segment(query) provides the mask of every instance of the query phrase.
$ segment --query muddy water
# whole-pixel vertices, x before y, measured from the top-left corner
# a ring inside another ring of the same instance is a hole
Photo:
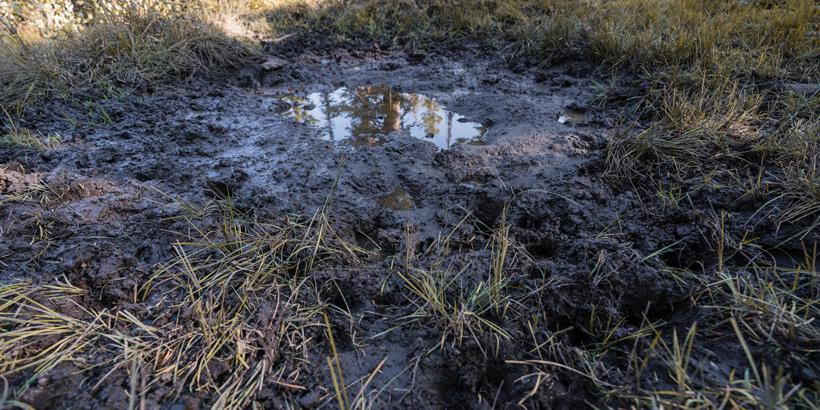
[[[414,206],[414,202],[412,196],[404,190],[400,188],[397,188],[389,193],[378,198],[378,203],[385,207],[395,210],[408,210]]]
[[[373,146],[385,143],[389,134],[406,131],[411,137],[432,142],[440,149],[448,149],[456,143],[482,143],[484,134],[488,130],[482,124],[470,121],[462,115],[448,110],[435,100],[421,94],[411,93],[402,93],[383,86],[360,86],[353,88],[340,88],[330,92],[317,92],[302,96],[294,94],[286,95],[280,98],[289,104],[286,114],[297,122],[307,124],[322,129],[324,138],[333,141],[348,141],[356,146]]]

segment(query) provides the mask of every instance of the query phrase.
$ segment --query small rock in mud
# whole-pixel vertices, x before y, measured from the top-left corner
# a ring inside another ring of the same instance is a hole
[[[271,105],[270,110],[277,113],[284,113],[291,109],[291,105],[289,103],[282,101],[279,101],[275,102]]]
[[[252,64],[241,69],[239,73],[239,81],[244,86],[257,88],[263,85],[275,84],[282,81],[281,77],[276,75],[272,75],[274,71],[279,71],[288,64],[287,60],[276,57],[270,56],[263,62]]]
[[[584,122],[586,117],[584,111],[574,108],[568,108],[559,116],[558,121],[559,123],[569,125],[579,125]]]
[[[401,63],[400,65],[399,63],[394,61],[390,61],[385,63],[380,66],[381,69],[385,71],[394,71],[401,67]]]
[[[286,60],[276,57],[270,56],[265,62],[261,64],[261,68],[268,71],[280,69],[288,64]]]

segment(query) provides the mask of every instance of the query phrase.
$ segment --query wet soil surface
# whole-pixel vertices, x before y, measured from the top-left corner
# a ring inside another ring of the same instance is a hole
[[[614,186],[601,178],[602,152],[612,134],[620,107],[601,106],[601,96],[617,94],[571,65],[515,74],[496,63],[473,58],[430,57],[419,63],[400,55],[340,56],[302,55],[272,73],[252,73],[223,83],[196,83],[181,89],[117,97],[80,108],[55,103],[27,112],[23,126],[64,136],[62,146],[51,151],[0,148],[0,279],[48,283],[59,277],[90,291],[97,306],[128,306],[134,290],[158,264],[173,257],[172,245],[186,225],[171,217],[184,213],[184,203],[201,204],[229,196],[236,207],[266,221],[287,214],[311,215],[328,202],[330,219],[340,236],[374,252],[361,266],[343,266],[317,274],[338,284],[328,297],[354,318],[333,317],[345,378],[351,381],[366,377],[386,358],[370,389],[384,389],[373,399],[375,407],[491,408],[513,406],[533,389],[530,367],[509,362],[530,356],[533,340],[498,343],[492,336],[465,337],[463,343],[441,342],[442,333],[432,326],[398,320],[415,312],[401,292],[395,267],[409,251],[417,255],[417,266],[429,268],[443,259],[453,266],[470,267],[462,279],[467,285],[490,274],[492,230],[506,223],[514,250],[507,264],[516,317],[542,318],[531,323],[494,318],[511,333],[544,335],[572,327],[583,328],[592,311],[605,311],[610,320],[635,328],[645,314],[671,322],[688,316],[685,306],[692,290],[662,272],[666,267],[686,267],[703,248],[703,223],[709,208],[662,208],[648,204],[628,187]],[[258,400],[268,406],[335,407],[328,367],[317,365],[304,371],[296,382],[306,389],[293,392],[267,387]],[[74,374],[62,382],[33,389],[25,398],[46,407],[117,408],[121,393],[76,389],[83,380]],[[551,379],[526,405],[575,408],[596,402],[584,377],[562,376]],[[155,402],[160,408],[188,408],[213,399],[206,393]],[[444,257],[426,251],[450,233],[451,251]],[[587,342],[584,332],[572,331],[561,334],[569,346]],[[756,204],[726,205],[741,217],[751,215]],[[328,353],[328,345],[317,341],[313,353],[320,364]],[[345,108],[318,106],[342,92]],[[672,244],[675,250],[658,259],[653,253]],[[742,358],[735,345],[724,348]]]

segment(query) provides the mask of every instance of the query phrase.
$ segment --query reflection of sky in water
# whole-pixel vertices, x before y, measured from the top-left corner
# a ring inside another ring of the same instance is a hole
[[[323,129],[324,137],[335,142],[350,139],[352,144],[362,146],[378,145],[384,142],[386,134],[406,129],[412,137],[433,142],[440,148],[446,149],[457,143],[480,143],[486,128],[478,123],[468,121],[462,115],[446,110],[437,102],[420,94],[400,93],[385,87],[364,86],[353,89],[341,88],[332,92],[312,93],[305,97],[290,95],[281,98],[292,105],[286,113],[298,122],[312,125]]]

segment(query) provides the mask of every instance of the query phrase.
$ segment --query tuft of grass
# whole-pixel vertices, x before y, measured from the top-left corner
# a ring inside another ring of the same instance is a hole
[[[16,389],[15,395],[19,395],[44,375],[62,363],[71,362],[79,366],[90,366],[94,364],[84,361],[84,352],[101,337],[102,330],[105,329],[104,312],[92,314],[87,317],[79,318],[60,312],[54,305],[66,300],[67,296],[83,294],[83,290],[68,283],[52,285],[39,288],[27,283],[11,283],[0,286],[0,357],[0,375],[8,377],[28,370],[28,375]],[[37,301],[40,292],[46,301]],[[83,309],[80,305],[74,304],[78,309]]]
[[[62,137],[57,134],[50,134],[46,136],[33,132],[27,128],[17,128],[0,135],[0,146],[18,147],[44,149],[54,149],[59,147],[62,141]]]
[[[50,134],[46,136],[32,131],[27,128],[19,128],[15,126],[0,134],[0,146],[15,147],[43,149],[56,149],[62,144],[62,137],[58,134]]]
[[[338,404],[340,409],[347,410],[351,408],[350,400],[347,391],[340,360],[336,346],[330,321],[326,311],[324,313],[324,318],[326,329],[326,335],[328,339],[332,356],[326,358],[327,363],[331,374],[332,381]]]
[[[17,111],[31,104],[55,97],[84,100],[109,95],[114,89],[156,87],[173,80],[185,80],[193,76],[207,74],[233,67],[251,54],[251,49],[237,39],[230,38],[205,11],[195,7],[182,8],[162,7],[163,1],[156,1],[147,6],[137,2],[122,4],[118,8],[102,3],[95,8],[89,21],[79,26],[79,30],[56,30],[45,33],[26,31],[13,27],[0,35],[0,103],[8,109]]]
[[[485,281],[481,281],[465,289],[457,282],[463,271],[454,274],[446,271],[429,272],[421,269],[415,269],[409,272],[398,274],[410,294],[408,301],[416,308],[415,312],[405,317],[408,321],[422,323],[429,319],[435,319],[442,330],[440,342],[441,347],[452,337],[453,343],[461,344],[466,336],[479,341],[479,337],[484,331],[488,331],[503,339],[510,339],[509,334],[500,326],[485,316],[496,307],[494,297],[500,290],[494,288]]]
[[[414,311],[402,318],[406,324],[436,322],[441,334],[438,346],[443,348],[449,340],[455,345],[461,345],[467,337],[474,340],[482,350],[481,343],[482,335],[492,335],[499,344],[503,340],[511,340],[511,335],[492,318],[504,318],[512,301],[506,289],[509,279],[507,260],[512,244],[506,222],[502,222],[498,228],[493,230],[492,240],[488,244],[489,257],[485,264],[489,267],[489,276],[485,278],[477,269],[483,261],[466,262],[460,269],[446,258],[452,248],[453,234],[472,216],[468,213],[453,229],[451,233],[436,240],[420,256],[414,255],[410,249],[413,245],[409,237],[406,244],[408,251],[405,257],[405,267],[396,274],[401,282],[404,296]],[[426,268],[413,266],[418,257],[431,259],[430,266]]]
[[[507,222],[508,205],[505,206],[500,217],[500,224],[493,232],[491,247],[492,262],[491,265],[491,274],[488,282],[490,291],[490,296],[493,302],[493,306],[497,308],[504,306],[505,295],[502,293],[509,280],[508,272],[506,270],[508,261],[507,260],[512,245],[512,241],[510,237],[510,228]]]
[[[653,124],[641,132],[622,132],[616,135],[607,147],[605,175],[621,181],[647,175],[658,182],[682,182],[694,176],[704,177],[731,162],[736,169],[749,162],[741,156],[750,143],[756,143],[759,137],[754,126],[760,119],[759,109],[763,97],[748,90],[744,90],[736,83],[725,83],[714,88],[708,87],[704,78],[699,89],[691,92],[680,86],[668,86],[653,92],[654,96],[644,103],[657,108]]]
[[[44,136],[29,129],[24,127],[20,127],[9,112],[3,109],[6,119],[5,130],[0,131],[0,146],[21,147],[43,149],[53,149],[58,148],[62,141],[62,137],[57,134],[51,134]]]

